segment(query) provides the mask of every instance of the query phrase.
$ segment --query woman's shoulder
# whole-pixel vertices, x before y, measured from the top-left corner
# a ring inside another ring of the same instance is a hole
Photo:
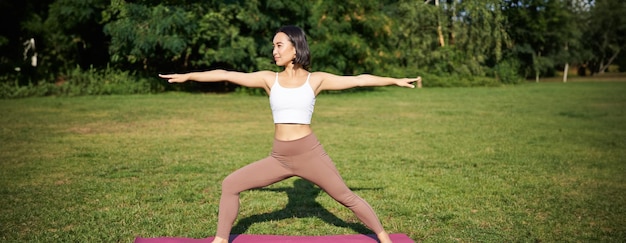
[[[268,76],[272,76],[272,77],[276,76],[277,72],[275,72],[267,70],[260,70],[262,71],[257,71],[253,73],[257,75]]]
[[[267,82],[272,81],[274,81],[277,73],[272,71],[264,70],[262,71],[258,71],[251,73],[254,75],[258,77],[259,77]]]
[[[339,76],[334,74],[326,72],[321,71],[311,72],[311,80],[314,80],[321,83],[321,82],[334,79]]]
[[[311,71],[311,76],[321,76],[328,75],[329,73],[321,71],[313,71],[312,73]]]
[[[327,72],[319,71],[314,71],[316,72],[311,72],[311,78],[318,79],[324,79],[330,76],[332,76],[333,75]]]
[[[323,81],[323,80],[327,79],[330,74],[326,72],[317,71],[315,72],[311,72],[310,75],[309,82],[314,90],[316,91],[316,94],[319,93],[319,89]]]

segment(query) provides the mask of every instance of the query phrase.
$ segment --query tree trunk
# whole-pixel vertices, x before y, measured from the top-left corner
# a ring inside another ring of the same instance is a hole
[[[449,34],[448,45],[452,46],[455,45],[455,19],[457,19],[456,8],[456,3],[455,1],[451,1],[450,4],[453,6],[450,6],[451,16],[447,17],[449,18]]]
[[[536,69],[535,76],[535,80],[537,84],[539,81],[539,73]]]
[[[621,50],[622,49],[618,50],[617,50],[609,59],[605,65],[603,60],[602,63],[601,62],[598,72],[599,74],[603,74],[608,68],[619,54]]]
[[[439,42],[441,47],[444,47],[445,45],[445,44],[442,31],[441,23],[438,17],[437,24],[437,31]],[[439,5],[439,0],[435,0],[435,5],[438,9]]]
[[[442,28],[440,24],[437,28],[439,42],[441,47],[444,47],[445,45],[444,39],[443,37]]]
[[[536,56],[535,56],[533,61],[534,63],[535,79],[537,83],[539,82],[540,70],[541,67],[539,61],[540,63],[541,52],[538,52]]]
[[[564,69],[563,78],[563,82],[566,83],[567,81],[569,67],[569,63],[566,63]]]
[[[565,83],[567,82],[567,78],[569,69],[569,62],[566,62],[565,65],[563,75],[563,82]],[[569,47],[568,43],[566,43],[564,49],[566,53],[568,51],[568,47]]]

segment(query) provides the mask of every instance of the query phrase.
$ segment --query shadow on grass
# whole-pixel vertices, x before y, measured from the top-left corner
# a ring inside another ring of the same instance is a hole
[[[359,233],[373,237],[372,231],[360,223],[348,223],[339,218],[327,210],[315,200],[322,190],[311,183],[303,179],[298,179],[294,181],[294,187],[278,188],[261,188],[252,190],[264,191],[285,192],[288,197],[288,202],[284,209],[273,212],[254,215],[241,219],[233,227],[232,232],[238,234],[242,234],[246,232],[250,226],[256,223],[270,221],[276,221],[291,218],[303,218],[316,217],[321,219],[327,223],[339,227],[349,228]],[[351,188],[351,190],[375,190],[379,188]]]

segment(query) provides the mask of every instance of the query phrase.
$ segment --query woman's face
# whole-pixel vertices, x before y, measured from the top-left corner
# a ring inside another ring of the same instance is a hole
[[[274,37],[273,42],[273,51],[272,53],[275,61],[278,66],[285,66],[293,62],[296,56],[296,51],[295,47],[286,34],[282,32],[278,32]]]

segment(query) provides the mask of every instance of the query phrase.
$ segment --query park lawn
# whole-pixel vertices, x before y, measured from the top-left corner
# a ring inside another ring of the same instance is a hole
[[[365,92],[319,95],[312,127],[349,186],[372,205],[389,233],[404,233],[419,242],[625,242],[626,236],[626,82],[578,82],[574,83],[538,83],[488,88],[438,88],[410,89],[387,87]],[[204,238],[214,235],[221,180],[235,169],[267,156],[271,148],[273,126],[267,97],[232,94],[203,94],[170,93],[157,95],[54,97],[0,100],[0,142],[0,240],[4,242],[132,242],[136,236],[148,237],[169,236]],[[269,187],[242,193],[240,214],[232,233],[299,235],[323,235],[369,233],[352,213],[315,187],[297,178],[292,178]]]

